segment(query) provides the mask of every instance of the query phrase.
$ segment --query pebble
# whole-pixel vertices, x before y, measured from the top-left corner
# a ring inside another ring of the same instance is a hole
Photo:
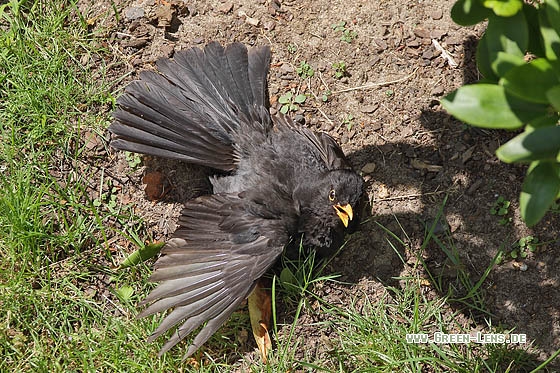
[[[264,22],[263,26],[265,30],[270,30],[268,31],[274,30],[276,25],[274,21],[271,20],[271,21]]]
[[[161,56],[164,56],[168,58],[172,57],[172,56],[174,53],[174,46],[172,45],[167,44],[162,46],[161,45],[160,50]]]
[[[375,105],[370,105],[362,106],[360,109],[361,112],[366,113],[372,113],[377,109],[379,105],[377,104],[373,104]]]
[[[233,10],[233,2],[228,1],[219,6],[217,9],[219,12],[227,14]]]
[[[272,0],[270,5],[275,11],[279,11],[281,8],[281,2],[278,0]]]
[[[431,31],[428,29],[422,26],[417,26],[413,31],[415,35],[421,38],[430,38],[431,36]]]
[[[376,168],[376,164],[372,162],[368,163],[362,167],[361,171],[366,174],[370,174],[374,172]]]
[[[440,85],[438,85],[432,90],[431,94],[435,96],[439,96],[443,94],[444,92],[444,87]]]
[[[376,121],[372,123],[370,127],[372,129],[370,130],[376,131],[380,130],[382,128],[382,124],[378,121]]]
[[[136,20],[142,18],[145,14],[144,9],[140,7],[130,6],[131,7],[127,7],[124,11],[125,18],[131,21]]]
[[[198,15],[198,10],[195,5],[194,5],[190,4],[192,5],[187,5],[188,14],[192,17]]]
[[[434,52],[432,48],[430,48],[426,50],[422,53],[422,58],[428,60],[433,58],[434,56]]]
[[[302,125],[306,124],[305,123],[305,117],[303,115],[299,114],[298,114],[294,116],[293,120],[298,123]]]
[[[430,15],[432,19],[437,20],[441,19],[443,16],[443,12],[441,8],[439,8],[432,11]]]
[[[258,26],[260,22],[260,20],[259,19],[248,16],[246,12],[242,10],[239,10],[238,13],[238,17],[243,18],[244,18],[245,23],[249,24],[253,26]]]
[[[288,63],[283,63],[280,68],[280,70],[283,74],[286,73],[293,73],[294,71],[294,69],[292,65]]]

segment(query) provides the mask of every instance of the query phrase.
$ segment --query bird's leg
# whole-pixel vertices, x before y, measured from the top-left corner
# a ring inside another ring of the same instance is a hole
[[[268,351],[272,348],[271,340],[268,332],[271,315],[271,301],[270,286],[266,286],[264,279],[259,279],[256,284],[252,292],[248,298],[248,303],[249,313],[253,334],[261,355],[263,362],[266,363]]]

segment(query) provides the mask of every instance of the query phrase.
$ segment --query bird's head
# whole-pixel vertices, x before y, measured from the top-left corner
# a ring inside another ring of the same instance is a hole
[[[331,246],[333,234],[340,233],[356,218],[356,207],[363,191],[363,179],[352,170],[341,169],[339,170],[331,170],[323,173],[316,179],[311,176],[302,183],[302,187],[297,189],[294,196],[299,205],[300,213],[300,229],[304,236],[304,240],[311,240],[316,242],[307,242],[314,246]]]

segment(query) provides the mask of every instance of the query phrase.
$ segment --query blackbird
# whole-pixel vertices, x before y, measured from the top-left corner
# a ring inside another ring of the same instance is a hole
[[[271,115],[269,109],[267,77],[271,55],[269,46],[246,48],[243,44],[234,43],[224,47],[213,41],[202,49],[196,48],[177,52],[172,59],[164,58],[157,61],[157,71],[144,71],[139,74],[139,79],[130,83],[118,100],[109,131],[114,135],[110,145],[117,149],[171,158],[209,167],[217,171],[210,179],[214,194],[202,196],[187,202],[178,221],[179,226],[163,249],[150,280],[160,283],[141,304],[150,305],[141,312],[141,317],[172,309],[150,337],[151,341],[182,322],[160,351],[160,356],[204,323],[189,347],[185,357],[189,356],[207,341],[249,295],[259,279],[275,262],[291,239],[301,237],[303,245],[318,250],[327,249],[344,234],[344,230],[354,218],[354,211],[362,193],[363,180],[352,168],[334,139],[325,133],[316,133],[281,114]]]

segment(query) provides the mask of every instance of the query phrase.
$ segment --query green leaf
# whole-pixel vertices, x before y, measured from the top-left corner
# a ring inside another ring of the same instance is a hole
[[[486,8],[477,0],[457,0],[451,10],[451,19],[458,24],[463,26],[467,26],[474,25],[481,22],[487,18],[492,14],[490,10]]]
[[[504,52],[498,52],[494,59],[491,63],[491,68],[498,76],[502,77],[510,70],[515,67],[525,65],[526,63],[523,57],[515,55],[508,54]]]
[[[523,12],[519,12],[511,17],[490,16],[488,22],[486,33],[488,50],[490,54],[490,60],[492,61],[497,57],[497,53],[501,51],[513,55],[524,57],[528,44],[529,37],[528,32],[528,26]]]
[[[560,36],[558,32],[550,25],[549,19],[547,15],[550,11],[548,6],[545,5],[539,13],[540,31],[543,39],[543,43],[545,50],[545,57],[550,61],[556,61],[560,59]],[[559,73],[560,73],[559,69],[554,69]],[[558,65],[553,64],[554,67]]]
[[[545,58],[539,58],[521,66],[514,67],[504,76],[500,82],[508,92],[513,94],[527,101],[538,103],[548,104],[549,100],[546,95],[546,91],[552,88],[560,83],[550,63]]]
[[[295,96],[294,101],[297,103],[301,104],[305,102],[307,98],[307,96],[303,94],[298,94],[300,95]]]
[[[560,190],[560,186],[559,167],[557,163],[536,161],[532,164],[524,181],[520,198],[520,207],[521,215],[528,226],[532,226],[539,222],[548,210],[551,205],[555,200]]]
[[[546,91],[546,95],[547,99],[557,111],[560,111],[560,85],[556,85]]]
[[[281,107],[280,111],[282,114],[286,114],[289,110],[290,109],[290,105],[288,104],[286,104]]]
[[[130,299],[134,292],[134,289],[130,286],[126,286],[127,285],[120,287],[121,288],[115,290],[116,294],[118,295],[121,300],[126,301]]]
[[[560,1],[556,0],[546,0],[544,7],[549,24],[554,28],[557,34],[560,34]]]
[[[144,247],[140,248],[132,253],[121,263],[120,267],[123,268],[131,267],[139,264],[153,257],[159,253],[161,249],[166,243],[161,242],[157,242],[153,243],[144,246]]]
[[[531,131],[538,128],[549,127],[554,126],[558,124],[560,120],[560,115],[557,114],[559,113],[546,113],[548,114],[544,116],[539,118],[534,119],[528,123],[526,127],[526,131]]]
[[[504,17],[510,17],[515,15],[521,10],[523,6],[523,2],[520,0],[484,0],[483,3],[484,7],[492,9],[496,15]]]
[[[282,104],[289,104],[291,101],[293,95],[292,92],[288,92],[285,94],[280,96],[278,100],[279,103]]]
[[[490,60],[490,56],[487,43],[487,38],[485,33],[479,41],[477,47],[476,56],[476,60],[478,69],[484,78],[492,82],[498,82],[499,78],[494,72],[492,65],[492,61]]]
[[[526,123],[533,119],[543,116],[546,112],[546,106],[527,102],[506,93],[504,87],[492,84],[476,84],[472,85],[466,85],[448,95],[441,100],[443,107],[451,114],[462,121],[475,126],[486,128],[516,129],[521,127]]]
[[[540,31],[539,13],[543,13],[541,10],[537,10],[535,6],[530,5],[524,2],[523,11],[525,15],[529,30],[529,34],[528,51],[529,51],[538,57],[544,57],[545,54],[542,37]]]
[[[556,160],[560,151],[560,126],[554,126],[552,127],[545,127],[523,132],[506,143],[497,149],[496,153],[499,159],[506,163],[521,162],[528,162],[540,160]]]
[[[280,279],[281,283],[286,284],[290,284],[295,285],[297,284],[297,280],[295,276],[291,270],[289,268],[285,267],[286,268],[283,268],[280,274]]]

